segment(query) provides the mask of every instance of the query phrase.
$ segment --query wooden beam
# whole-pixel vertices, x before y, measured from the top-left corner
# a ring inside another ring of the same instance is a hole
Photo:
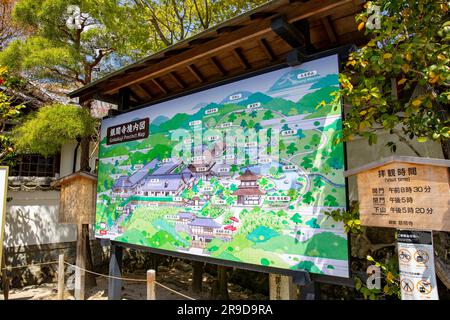
[[[129,109],[130,105],[130,94],[131,90],[128,88],[121,88],[119,91],[118,111],[123,111]]]
[[[203,44],[210,41],[216,39],[213,37],[207,37],[205,38],[200,38],[194,39],[190,41],[189,40],[189,44],[190,46]]]
[[[336,34],[332,25],[332,22],[329,15],[325,17],[321,18],[322,24],[323,24],[325,28],[329,39],[332,43],[336,43],[337,42],[337,38]]]
[[[261,38],[259,41],[260,46],[263,51],[265,54],[270,60],[271,61],[275,61],[276,59],[276,57],[273,51],[268,42],[265,38]]]
[[[229,26],[219,27],[221,28],[217,29],[217,33],[219,34],[224,33],[229,33],[237,30],[243,27],[239,26],[233,25],[235,26]]]
[[[129,88],[130,90],[130,99],[131,97],[134,101],[139,103],[140,101],[140,97],[133,91],[131,87]]]
[[[274,33],[275,33],[288,44],[293,48],[298,48],[307,46],[306,40],[307,42],[305,35],[298,30],[298,29],[288,22],[286,16],[280,16],[272,19],[271,27]]]
[[[182,89],[184,89],[186,86],[182,79],[181,79],[174,71],[169,73],[170,76],[177,85]]]
[[[210,63],[211,63],[221,76],[225,76],[227,73],[226,71],[218,60],[214,57],[211,57],[208,59]]]
[[[236,59],[244,69],[248,69],[252,67],[251,66],[243,54],[241,48],[236,48],[231,51]]]
[[[144,87],[140,84],[136,84],[135,86],[137,91],[140,92],[141,92],[141,94],[148,97],[148,98],[152,98],[153,97],[149,90]]]
[[[191,63],[196,60],[210,56],[227,48],[238,45],[240,43],[244,43],[254,38],[268,34],[272,32],[270,18],[241,28],[223,37],[219,37],[204,44],[193,48],[176,56],[168,58],[157,65],[153,65],[148,68],[140,71],[133,75],[122,77],[116,81],[113,80],[103,86],[103,91],[107,93],[112,93],[123,87],[125,87],[143,80],[163,74],[180,66]],[[321,1],[312,1],[292,7],[286,9],[287,22],[291,23],[303,19],[325,12],[330,11],[344,4],[351,2],[352,0],[325,0]],[[89,90],[96,91],[95,86]]]
[[[156,78],[152,78],[154,79],[151,79],[154,84],[162,91],[165,96],[168,92],[167,88],[165,88],[165,86]]]
[[[255,20],[264,19],[272,16],[276,14],[275,12],[257,12],[255,13],[250,15],[250,20]]]
[[[168,57],[180,54],[181,53],[190,49],[189,47],[183,47],[185,48],[172,49],[165,52],[164,53],[164,57]]]
[[[187,69],[191,72],[198,81],[198,82],[202,83],[206,80],[194,64],[190,64],[192,65],[187,65]]]

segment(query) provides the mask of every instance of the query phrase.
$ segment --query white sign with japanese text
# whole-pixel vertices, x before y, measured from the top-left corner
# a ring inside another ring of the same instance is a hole
[[[432,231],[398,230],[398,250],[400,278],[400,284],[402,300],[439,300],[438,294],[434,263],[432,236]]]

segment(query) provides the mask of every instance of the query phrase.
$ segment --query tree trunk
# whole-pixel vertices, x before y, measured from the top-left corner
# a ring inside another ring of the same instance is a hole
[[[446,253],[450,251],[450,246],[448,233],[444,232],[435,232],[436,236],[434,237],[436,241],[434,243],[435,250],[438,254],[435,257],[435,265],[436,273],[438,277],[445,286],[450,290],[450,264],[446,257]],[[441,142],[441,147],[443,152],[444,158],[448,160],[450,157],[450,140],[446,140]],[[447,109],[447,105],[443,106],[439,104],[438,107],[438,111],[442,120],[447,120],[449,116],[449,113]]]
[[[84,237],[83,246],[85,246],[82,251],[85,255],[83,258],[86,270],[93,271],[93,262],[89,236],[89,224],[82,224],[82,236]],[[80,146],[81,146],[80,163],[80,171],[86,171],[90,173],[91,169],[89,165],[90,147],[90,137],[85,137],[81,139]],[[86,288],[92,287],[96,286],[96,281],[94,275],[90,273],[86,273],[85,280],[86,278]],[[91,104],[90,100],[82,104],[83,108],[90,110]]]
[[[86,246],[86,250],[85,248],[86,255],[85,266],[87,270],[93,271],[93,262],[91,249],[89,237],[89,225],[87,224],[83,224],[82,227],[84,229],[83,232],[86,238],[85,244]],[[91,274],[92,273],[87,273],[85,278],[86,280],[86,288],[90,288],[95,287],[97,283],[96,282],[95,275]]]
[[[81,139],[81,144],[80,142],[81,147],[80,164],[80,171],[85,171],[90,172],[91,170],[90,166],[89,165],[89,157],[90,149],[89,151],[90,143],[90,138],[88,137],[86,137]]]
[[[197,261],[193,261],[192,264],[193,269],[192,284],[192,291],[197,294],[202,292],[202,286],[204,267],[204,263]]]

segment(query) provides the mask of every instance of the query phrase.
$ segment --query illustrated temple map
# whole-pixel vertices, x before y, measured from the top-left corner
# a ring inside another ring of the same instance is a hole
[[[257,265],[294,270],[305,270],[312,273],[348,277],[348,254],[347,237],[341,224],[326,216],[325,212],[346,208],[346,193],[344,173],[344,147],[340,139],[342,135],[341,104],[335,102],[333,94],[338,91],[338,57],[333,55],[293,67],[287,67],[131,111],[115,117],[103,119],[99,157],[96,221],[96,237],[163,250]]]

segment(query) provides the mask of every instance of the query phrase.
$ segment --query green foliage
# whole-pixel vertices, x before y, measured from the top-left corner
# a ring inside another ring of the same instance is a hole
[[[391,258],[387,263],[383,263],[375,261],[371,256],[367,256],[367,260],[374,263],[374,265],[380,269],[384,283],[383,289],[370,289],[365,286],[359,278],[355,277],[355,286],[356,290],[362,293],[365,299],[374,300],[378,300],[387,296],[391,296],[400,300],[401,296],[400,283],[400,279],[398,271],[398,265],[396,257]]]
[[[72,140],[79,138],[87,137],[94,133],[95,129],[95,121],[85,109],[72,105],[55,104],[41,108],[34,114],[27,119],[21,126],[17,126],[13,131],[13,141],[19,152],[38,153],[47,156],[57,153],[64,144]]]
[[[91,82],[94,68],[101,66],[100,74],[110,71],[121,59],[136,52],[137,36],[141,28],[137,27],[130,29],[126,17],[131,15],[130,7],[122,5],[118,0],[100,0],[96,1],[88,0],[19,0],[15,6],[13,13],[13,18],[15,22],[24,28],[33,30],[32,37],[15,39],[0,55],[0,60],[4,64],[9,66],[16,72],[26,72],[27,76],[36,79],[50,80],[64,84],[69,83],[77,85],[83,85]],[[69,18],[68,7],[74,5],[79,6],[82,14],[80,18],[80,29],[68,26],[66,22]],[[115,54],[116,60],[108,59],[113,53]]]
[[[366,138],[370,144],[376,143],[376,134],[374,129],[381,128],[395,134],[404,133],[411,139],[423,142],[429,139],[444,143],[450,139],[450,119],[449,115],[450,95],[450,20],[448,1],[430,0],[419,1],[411,0],[399,1],[377,0],[366,3],[366,6],[375,5],[379,6],[383,14],[380,18],[381,28],[366,28],[365,33],[371,39],[365,46],[350,54],[347,64],[347,69],[339,78],[341,85],[340,93],[351,108],[345,118],[344,125],[344,139],[350,139],[352,135],[359,135]],[[371,12],[365,10],[357,16],[358,28],[362,30]],[[388,146],[394,151],[393,143]],[[340,95],[336,95],[336,100],[340,99]]]
[[[350,210],[338,209],[323,213],[327,216],[331,217],[334,221],[343,223],[345,232],[350,233],[357,234],[361,232],[361,226],[359,216],[359,207],[357,201],[353,201],[350,205]],[[329,200],[331,199],[326,199]]]
[[[0,66],[0,84],[8,89],[4,91],[0,91],[0,123],[4,124],[9,122],[16,121],[21,115],[21,111],[19,111],[25,107],[22,105],[17,105],[12,103],[12,98],[7,91],[10,86],[10,78],[6,67]],[[11,137],[8,133],[4,131],[4,125],[2,125],[0,131],[0,165],[9,165],[13,164],[15,156],[15,152]]]

